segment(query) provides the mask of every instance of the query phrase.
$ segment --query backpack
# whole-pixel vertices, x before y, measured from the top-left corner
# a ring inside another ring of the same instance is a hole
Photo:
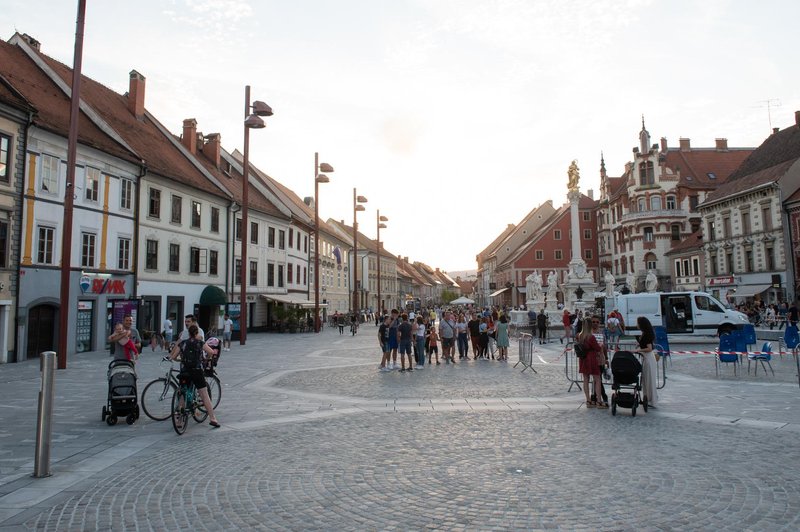
[[[181,347],[181,364],[183,369],[195,369],[200,367],[203,342],[196,339],[190,339],[184,341]]]
[[[575,353],[577,358],[582,359],[586,358],[588,351],[586,345],[582,342],[576,342],[573,347]]]
[[[616,333],[618,331],[619,327],[619,321],[612,321],[613,318],[609,318],[607,322],[607,327],[608,331],[612,333]]]

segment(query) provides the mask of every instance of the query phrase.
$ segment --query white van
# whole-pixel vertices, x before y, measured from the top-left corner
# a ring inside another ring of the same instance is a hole
[[[637,320],[638,316],[644,316],[655,326],[664,326],[668,334],[715,335],[727,333],[749,322],[745,314],[727,308],[710,294],[703,292],[656,292],[652,293],[628,294],[618,296],[614,299],[606,299],[606,314],[617,308],[624,318],[625,330],[626,334],[638,334]]]

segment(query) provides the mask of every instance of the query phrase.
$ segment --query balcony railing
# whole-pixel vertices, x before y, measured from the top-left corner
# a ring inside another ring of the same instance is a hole
[[[676,209],[663,209],[659,210],[644,211],[630,212],[625,214],[620,218],[619,222],[624,223],[637,220],[642,220],[652,218],[686,217],[687,213],[682,210]]]

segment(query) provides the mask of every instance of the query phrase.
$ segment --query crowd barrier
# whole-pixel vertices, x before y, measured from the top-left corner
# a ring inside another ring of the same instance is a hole
[[[568,342],[564,349],[562,356],[565,362],[565,375],[570,384],[568,392],[572,390],[573,386],[582,391],[583,376],[579,372],[579,366],[578,359],[575,355],[573,347],[573,342]],[[667,378],[666,373],[666,362],[672,352],[657,343],[654,347],[660,358],[657,364],[657,388],[662,389],[665,387]],[[633,351],[638,348],[638,344],[620,342],[618,351]],[[613,351],[609,351],[609,361],[613,356]]]

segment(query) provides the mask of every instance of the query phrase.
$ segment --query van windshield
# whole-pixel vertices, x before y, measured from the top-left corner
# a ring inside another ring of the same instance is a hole
[[[695,300],[696,307],[700,310],[710,311],[717,312],[724,312],[723,308],[720,303],[708,296],[696,295]]]

